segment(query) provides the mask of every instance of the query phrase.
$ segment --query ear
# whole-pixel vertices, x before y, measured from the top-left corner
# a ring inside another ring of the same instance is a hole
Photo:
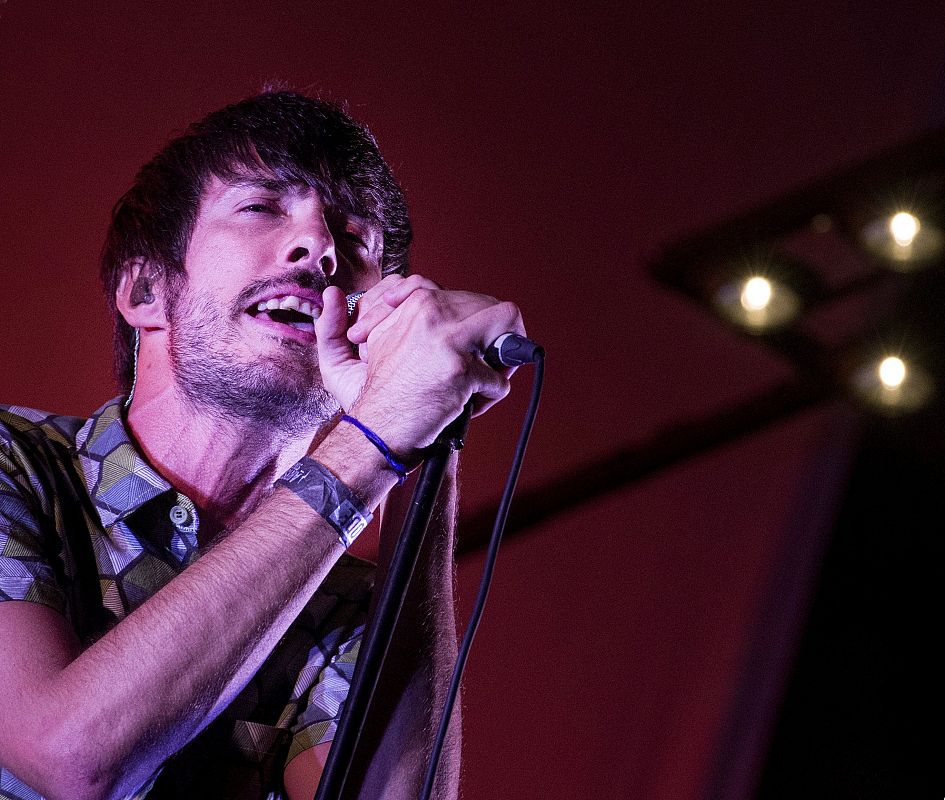
[[[116,290],[116,305],[127,323],[134,328],[165,328],[167,324],[165,304],[164,280],[160,270],[155,269],[151,264],[143,259],[135,259],[126,263]]]

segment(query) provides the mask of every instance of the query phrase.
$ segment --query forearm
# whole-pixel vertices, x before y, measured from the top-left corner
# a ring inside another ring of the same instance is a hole
[[[229,702],[264,659],[337,558],[341,548],[313,524],[306,531],[297,525],[285,535],[274,535],[280,523],[287,523],[293,510],[305,518],[306,508],[294,508],[295,497],[276,497],[248,521],[60,671],[32,688],[33,707],[22,740],[35,746],[37,786],[52,795],[102,797],[121,796],[143,783],[163,761],[194,737]]]
[[[140,785],[170,756],[190,740],[229,703],[264,660],[343,552],[335,531],[292,492],[278,487],[240,526],[72,662],[30,687],[30,708],[22,741],[35,743],[31,773],[22,775],[52,796],[89,797],[121,796]],[[385,488],[374,463],[363,476],[356,475],[356,462],[336,458],[336,470],[348,472],[348,479],[376,501]],[[331,447],[324,460],[332,461]]]

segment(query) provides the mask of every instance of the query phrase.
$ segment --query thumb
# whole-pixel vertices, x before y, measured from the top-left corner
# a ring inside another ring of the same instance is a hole
[[[352,350],[352,346],[347,337],[348,318],[345,294],[337,286],[328,286],[322,294],[323,308],[315,327],[319,358],[319,362],[322,367],[336,367],[358,361]]]

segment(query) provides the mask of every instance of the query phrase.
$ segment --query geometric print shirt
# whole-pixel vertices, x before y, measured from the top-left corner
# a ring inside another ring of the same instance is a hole
[[[193,502],[159,475],[136,449],[122,419],[123,398],[115,398],[86,419],[55,415],[16,406],[0,406],[0,601],[18,600],[44,604],[64,615],[86,647],[117,624],[200,556],[197,540],[200,521]],[[220,798],[224,800],[278,800],[283,797],[282,776],[285,765],[301,751],[332,739],[348,692],[375,578],[373,565],[344,554],[250,682],[216,720],[166,763],[129,798]],[[41,796],[0,765],[0,799],[41,800]]]

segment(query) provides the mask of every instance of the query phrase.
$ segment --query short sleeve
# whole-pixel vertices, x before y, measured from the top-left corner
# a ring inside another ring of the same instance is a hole
[[[300,620],[312,633],[312,643],[308,651],[307,663],[299,675],[295,695],[295,709],[290,727],[291,739],[286,765],[302,751],[333,740],[350,687],[365,628],[374,581],[374,566],[346,554],[342,556],[308,605]]]
[[[67,600],[52,565],[54,556],[50,551],[50,544],[43,536],[42,514],[35,499],[26,487],[31,485],[27,471],[12,456],[6,442],[0,441],[0,600],[22,600],[44,604],[64,614]]]
[[[286,761],[286,765],[299,753],[316,745],[332,741],[336,733],[341,713],[351,685],[355,664],[361,644],[363,627],[353,637],[344,642],[320,674],[309,695],[307,704],[300,713],[292,730],[292,740]]]

